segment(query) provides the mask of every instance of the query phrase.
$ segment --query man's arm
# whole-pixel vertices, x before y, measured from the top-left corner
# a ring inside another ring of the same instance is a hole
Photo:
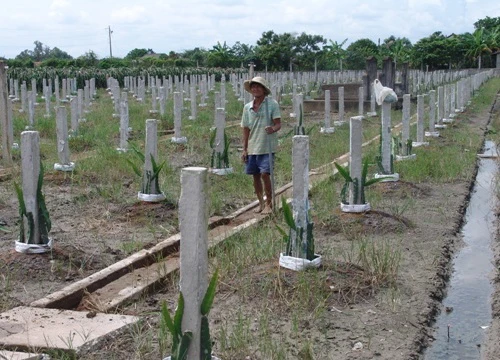
[[[248,143],[250,132],[250,128],[246,127],[243,127],[243,150],[242,159],[245,163],[247,161],[248,151]]]
[[[266,128],[266,132],[269,134],[271,134],[280,130],[281,128],[281,119],[279,118],[277,118],[272,120],[273,124],[272,126],[267,126]]]

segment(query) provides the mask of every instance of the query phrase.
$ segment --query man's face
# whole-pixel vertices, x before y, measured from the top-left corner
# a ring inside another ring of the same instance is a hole
[[[265,89],[261,84],[255,83],[251,83],[250,88],[253,96],[258,98],[259,97],[263,97],[265,94]]]

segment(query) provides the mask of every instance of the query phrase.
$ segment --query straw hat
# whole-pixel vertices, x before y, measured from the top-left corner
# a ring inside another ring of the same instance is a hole
[[[264,87],[264,91],[266,96],[270,94],[272,92],[271,91],[267,85],[267,84],[264,78],[260,77],[255,77],[250,80],[245,80],[244,85],[245,90],[250,93],[251,93],[251,89],[250,88],[252,83],[257,83],[263,86]]]

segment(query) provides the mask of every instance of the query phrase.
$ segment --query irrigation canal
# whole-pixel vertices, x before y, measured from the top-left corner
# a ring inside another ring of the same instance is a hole
[[[443,301],[441,313],[436,320],[434,336],[435,340],[425,353],[425,360],[450,360],[481,359],[481,345],[485,338],[485,333],[492,320],[491,305],[491,298],[493,291],[491,280],[494,268],[493,261],[493,253],[491,245],[495,238],[497,230],[495,212],[498,204],[496,190],[496,184],[498,172],[498,162],[496,148],[492,142],[486,140],[484,148],[484,158],[480,158],[477,176],[468,206],[465,213],[465,220],[461,232],[465,247],[459,250],[453,260],[453,271],[449,281],[447,295]]]

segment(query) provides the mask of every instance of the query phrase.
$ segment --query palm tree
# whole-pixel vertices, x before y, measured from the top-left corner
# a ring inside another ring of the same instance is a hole
[[[227,46],[226,41],[222,44],[218,41],[209,52],[208,57],[209,65],[215,67],[231,67],[234,59],[233,53],[231,48]]]
[[[398,61],[402,63],[408,60],[410,51],[412,47],[410,40],[404,37],[402,38],[396,38],[393,36],[391,36],[383,42],[385,43],[381,45],[380,48],[381,53],[391,57],[394,61],[396,68]]]
[[[476,29],[473,34],[469,34],[467,37],[468,47],[469,49],[466,54],[468,56],[478,60],[478,69],[481,69],[482,54],[486,52],[488,53],[492,53],[491,45],[494,39],[487,31],[486,33],[483,27],[482,28]]]
[[[336,41],[329,40],[330,44],[323,47],[323,49],[327,51],[326,52],[327,57],[330,57],[335,61],[339,63],[339,67],[342,72],[342,61],[345,57],[346,52],[342,47],[348,40],[347,38],[340,43]]]

